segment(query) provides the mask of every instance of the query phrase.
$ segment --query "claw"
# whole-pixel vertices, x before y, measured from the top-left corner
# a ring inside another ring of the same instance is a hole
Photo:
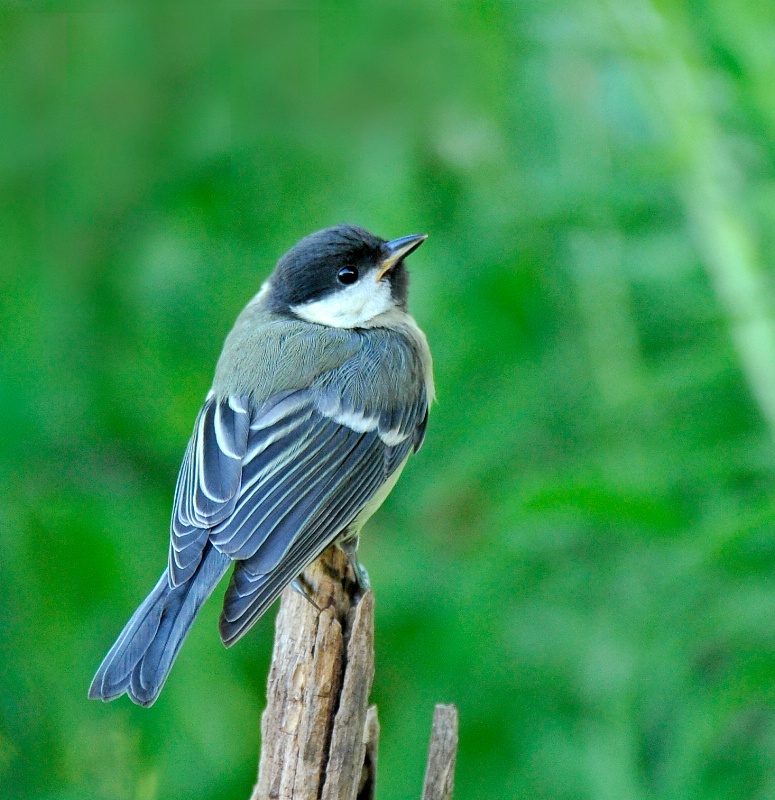
[[[321,610],[317,603],[314,595],[309,585],[302,575],[296,577],[290,584],[292,588],[309,602],[319,611]]]

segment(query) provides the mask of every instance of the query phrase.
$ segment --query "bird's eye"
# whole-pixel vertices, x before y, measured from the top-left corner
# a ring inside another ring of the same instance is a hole
[[[357,270],[353,267],[342,267],[337,274],[337,278],[339,282],[345,285],[349,285],[355,283],[358,279],[359,275]]]

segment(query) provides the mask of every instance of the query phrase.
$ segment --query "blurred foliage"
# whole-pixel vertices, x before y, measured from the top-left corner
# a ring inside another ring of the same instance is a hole
[[[0,271],[0,485],[4,534],[0,539],[0,793],[7,798],[247,798],[253,781],[273,625],[268,616],[231,652],[218,644],[215,599],[202,612],[159,702],[150,710],[85,700],[90,677],[121,626],[157,578],[166,558],[168,514],[179,461],[225,334],[280,254],[308,231],[349,220],[389,237],[420,231],[432,237],[413,258],[412,307],[434,350],[439,397],[426,443],[361,543],[377,597],[377,670],[374,692],[382,723],[380,799],[419,797],[433,702],[456,702],[461,713],[458,798],[770,798],[775,796],[775,337],[772,311],[775,235],[775,12],[764,0],[596,0],[442,3],[165,5],[43,1],[6,3],[0,18],[0,234],[3,267]]]

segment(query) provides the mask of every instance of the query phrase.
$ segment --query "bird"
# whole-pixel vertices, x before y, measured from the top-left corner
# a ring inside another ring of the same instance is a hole
[[[431,353],[425,335],[407,309],[409,274],[404,260],[428,238],[419,233],[387,241],[349,223],[308,234],[280,258],[271,274],[238,317],[222,348],[211,388],[199,412],[178,475],[171,518],[168,563],[158,582],[133,614],[100,665],[90,687],[88,697],[108,702],[125,694],[136,704],[148,707],[156,701],[198,612],[233,564],[218,626],[222,642],[229,648],[256,623],[288,584],[313,600],[300,575],[333,543],[347,555],[361,591],[369,587],[368,574],[356,555],[361,529],[394,487],[410,455],[421,447],[435,394]]]

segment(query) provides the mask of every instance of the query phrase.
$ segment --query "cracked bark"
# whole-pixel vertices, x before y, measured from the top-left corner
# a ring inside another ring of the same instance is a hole
[[[276,622],[274,649],[267,687],[267,706],[262,718],[262,743],[258,780],[250,800],[373,800],[375,794],[379,725],[375,706],[367,707],[374,671],[374,599],[371,590],[359,597],[351,568],[344,554],[333,546],[305,571],[304,579],[316,601],[317,608],[289,587],[284,591]],[[450,800],[457,739],[455,707],[445,717],[446,721],[454,711],[454,737],[450,737],[448,724],[441,735],[445,746],[436,746],[438,706],[433,728],[424,800]],[[441,769],[442,780],[431,783],[448,788],[448,794],[427,794],[429,774],[436,775],[442,760],[447,765]]]

